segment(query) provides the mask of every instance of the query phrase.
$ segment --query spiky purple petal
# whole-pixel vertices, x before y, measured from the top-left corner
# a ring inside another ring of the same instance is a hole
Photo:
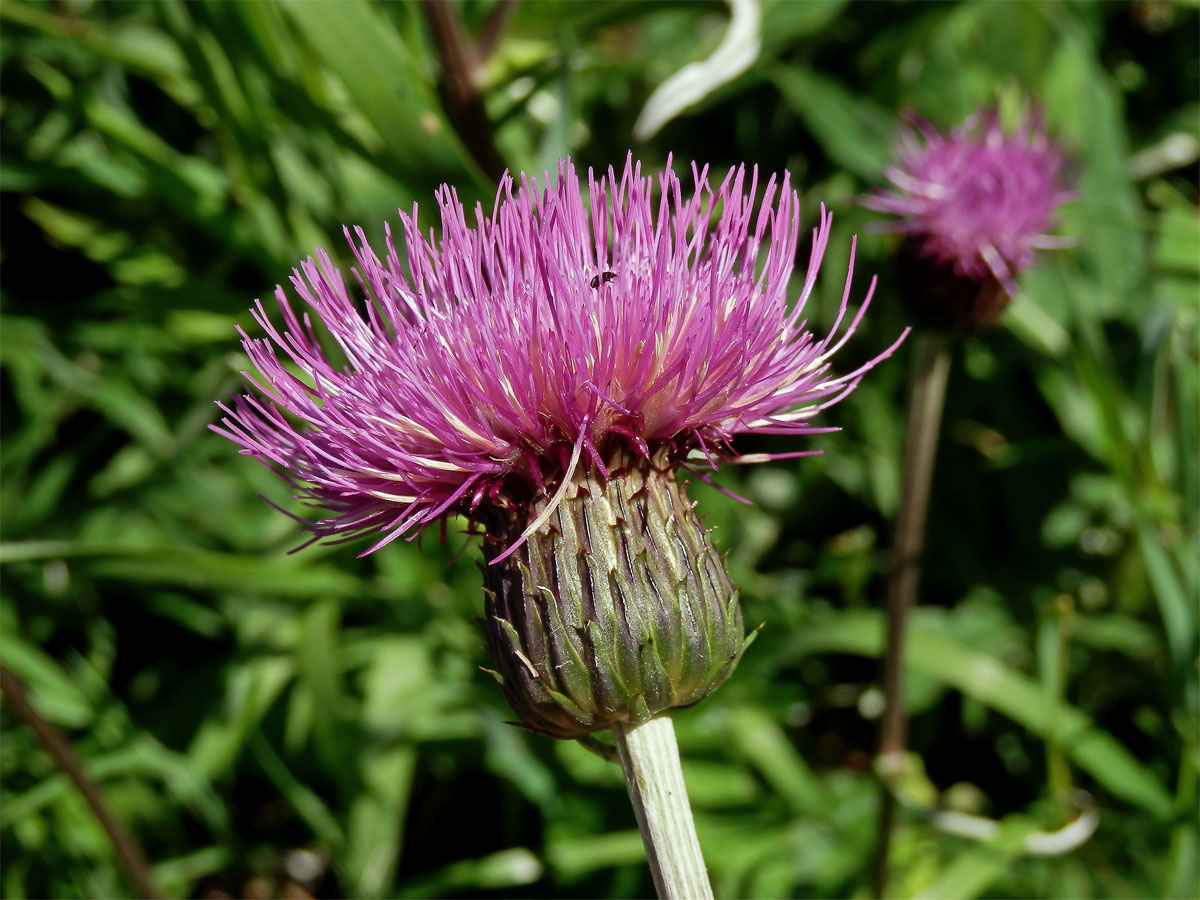
[[[266,338],[242,337],[254,371],[245,375],[250,392],[233,400],[216,431],[276,470],[326,516],[306,524],[316,537],[351,538],[373,533],[380,539],[367,552],[452,512],[470,513],[483,505],[518,506],[554,492],[578,464],[603,469],[618,444],[645,458],[665,446],[681,464],[689,451],[702,447],[711,463],[734,456],[729,441],[741,432],[808,434],[824,431],[809,424],[814,415],[844,397],[870,367],[894,350],[847,374],[834,375],[830,359],[860,321],[875,285],[839,337],[849,300],[853,255],[837,325],[820,340],[807,330],[802,315],[829,239],[832,215],[821,209],[803,290],[793,305],[786,295],[799,237],[799,201],[787,174],[760,187],[757,170],[731,169],[714,189],[705,169],[692,168],[693,190],[687,193],[670,168],[653,179],[630,157],[623,172],[588,178],[586,205],[572,163],[560,163],[557,182],[503,178],[490,214],[477,204],[471,218],[449,186],[436,194],[442,225],[440,242],[418,229],[416,208],[402,217],[403,262],[389,227],[381,260],[358,228],[345,231],[356,261],[354,295],[326,252],[320,250],[294,270],[290,282],[308,309],[299,314],[281,286],[276,291],[284,328],[274,326],[260,302],[252,312]],[[346,360],[340,366],[323,349],[309,313],[316,314]]]

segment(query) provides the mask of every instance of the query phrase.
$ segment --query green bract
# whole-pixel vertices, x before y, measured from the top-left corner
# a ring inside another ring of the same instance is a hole
[[[738,598],[719,555],[676,478],[675,468],[660,457],[653,461],[630,457],[604,477],[594,471],[577,473],[553,514],[506,560],[484,568],[487,595],[486,630],[495,672],[513,709],[530,729],[558,738],[574,738],[611,727],[614,722],[639,723],[669,709],[694,704],[711,693],[731,674],[747,644]],[[490,533],[507,545],[517,536],[524,521],[497,520]]]

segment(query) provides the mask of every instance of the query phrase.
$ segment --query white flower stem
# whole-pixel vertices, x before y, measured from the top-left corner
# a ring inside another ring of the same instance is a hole
[[[687,797],[673,725],[668,715],[662,715],[638,725],[613,725],[612,733],[630,797],[642,836],[657,893],[662,900],[711,900],[712,894]]]

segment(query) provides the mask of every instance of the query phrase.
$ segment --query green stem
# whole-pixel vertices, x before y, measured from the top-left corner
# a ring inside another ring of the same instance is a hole
[[[947,339],[942,335],[925,332],[918,334],[915,343],[902,476],[902,495],[895,526],[891,565],[887,585],[887,630],[883,677],[884,705],[877,765],[884,785],[874,877],[878,897],[886,894],[888,857],[896,803],[888,783],[901,775],[906,747],[907,717],[903,699],[904,643],[908,618],[916,597],[925,537],[925,524],[950,361]]]
[[[666,714],[637,725],[629,726],[618,724],[611,728],[628,791],[642,836],[656,889],[661,900],[712,900],[712,895],[687,796],[672,722]]]
[[[1069,676],[1068,665],[1069,661],[1072,602],[1070,595],[1063,594],[1055,601],[1052,658],[1048,663],[1052,667],[1044,676],[1049,687],[1047,701],[1047,717],[1048,729],[1046,737],[1047,773],[1052,801],[1059,807],[1065,821],[1070,820],[1074,811],[1072,800],[1073,788],[1070,765],[1061,738],[1060,730],[1057,726],[1061,719],[1060,712],[1065,702],[1066,685]]]

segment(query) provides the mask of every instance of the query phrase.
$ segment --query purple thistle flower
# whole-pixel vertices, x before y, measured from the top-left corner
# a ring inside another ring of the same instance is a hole
[[[822,208],[800,299],[789,306],[787,292],[799,235],[799,200],[787,177],[768,180],[759,203],[757,170],[731,169],[715,188],[695,165],[689,194],[669,168],[653,182],[630,157],[621,176],[589,177],[586,206],[572,164],[561,162],[556,185],[503,178],[490,216],[477,204],[471,225],[452,188],[438,192],[442,239],[421,234],[416,212],[402,217],[405,263],[388,229],[385,260],[375,256],[360,229],[345,232],[355,255],[360,306],[323,250],[294,270],[291,284],[337,343],[348,365],[339,366],[323,351],[309,314],[298,315],[281,287],[276,291],[285,329],[276,329],[260,302],[253,313],[268,338],[242,337],[256,373],[245,375],[252,392],[235,399],[217,431],[277,471],[327,517],[304,523],[316,539],[378,536],[367,553],[453,513],[466,516],[500,553],[484,568],[485,626],[496,678],[528,728],[569,739],[697,702],[726,680],[747,645],[736,589],[675,473],[698,463],[755,462],[766,456],[737,456],[731,442],[739,433],[814,434],[813,416],[850,393],[866,371],[896,348],[844,375],[832,373],[832,357],[858,325],[875,286],[847,324],[849,273],[835,327],[822,339],[809,333],[802,315],[829,239],[832,217]]]
[[[867,371],[897,346],[847,374],[832,373],[832,356],[847,340],[866,310],[875,283],[839,338],[850,295],[853,249],[842,304],[832,332],[818,340],[801,319],[829,239],[832,216],[822,208],[802,294],[789,309],[787,290],[799,233],[799,201],[786,173],[780,185],[772,175],[757,206],[758,170],[731,169],[713,190],[706,169],[693,168],[694,190],[689,195],[671,170],[659,175],[660,194],[631,157],[621,175],[589,176],[587,207],[571,162],[561,162],[556,185],[544,189],[523,176],[517,193],[506,175],[490,216],[477,204],[471,225],[454,189],[445,186],[436,194],[443,227],[440,244],[419,230],[416,210],[401,217],[407,264],[402,262],[389,227],[382,261],[368,245],[361,228],[344,231],[354,253],[361,305],[323,249],[292,272],[291,284],[339,346],[348,364],[343,368],[322,349],[308,311],[299,315],[281,286],[275,291],[285,328],[278,330],[259,301],[252,314],[268,338],[241,337],[256,373],[244,373],[251,392],[235,399],[216,431],[279,472],[312,504],[331,515],[304,523],[317,539],[382,535],[367,554],[452,512],[471,517],[485,507],[520,509],[562,488],[579,465],[605,474],[618,444],[644,459],[662,450],[674,464],[760,461],[735,455],[730,443],[737,433],[814,434],[811,418],[847,395]]]
[[[902,217],[893,228],[907,235],[920,255],[951,269],[955,275],[983,284],[994,279],[1010,297],[1017,293],[1016,276],[1031,265],[1038,250],[1069,246],[1071,241],[1051,235],[1056,210],[1073,195],[1066,182],[1063,150],[1048,138],[1041,113],[1027,114],[1013,134],[1006,135],[994,110],[974,114],[946,136],[915,114],[909,113],[897,147],[898,163],[884,170],[896,190],[876,192],[862,202],[868,208]]]

